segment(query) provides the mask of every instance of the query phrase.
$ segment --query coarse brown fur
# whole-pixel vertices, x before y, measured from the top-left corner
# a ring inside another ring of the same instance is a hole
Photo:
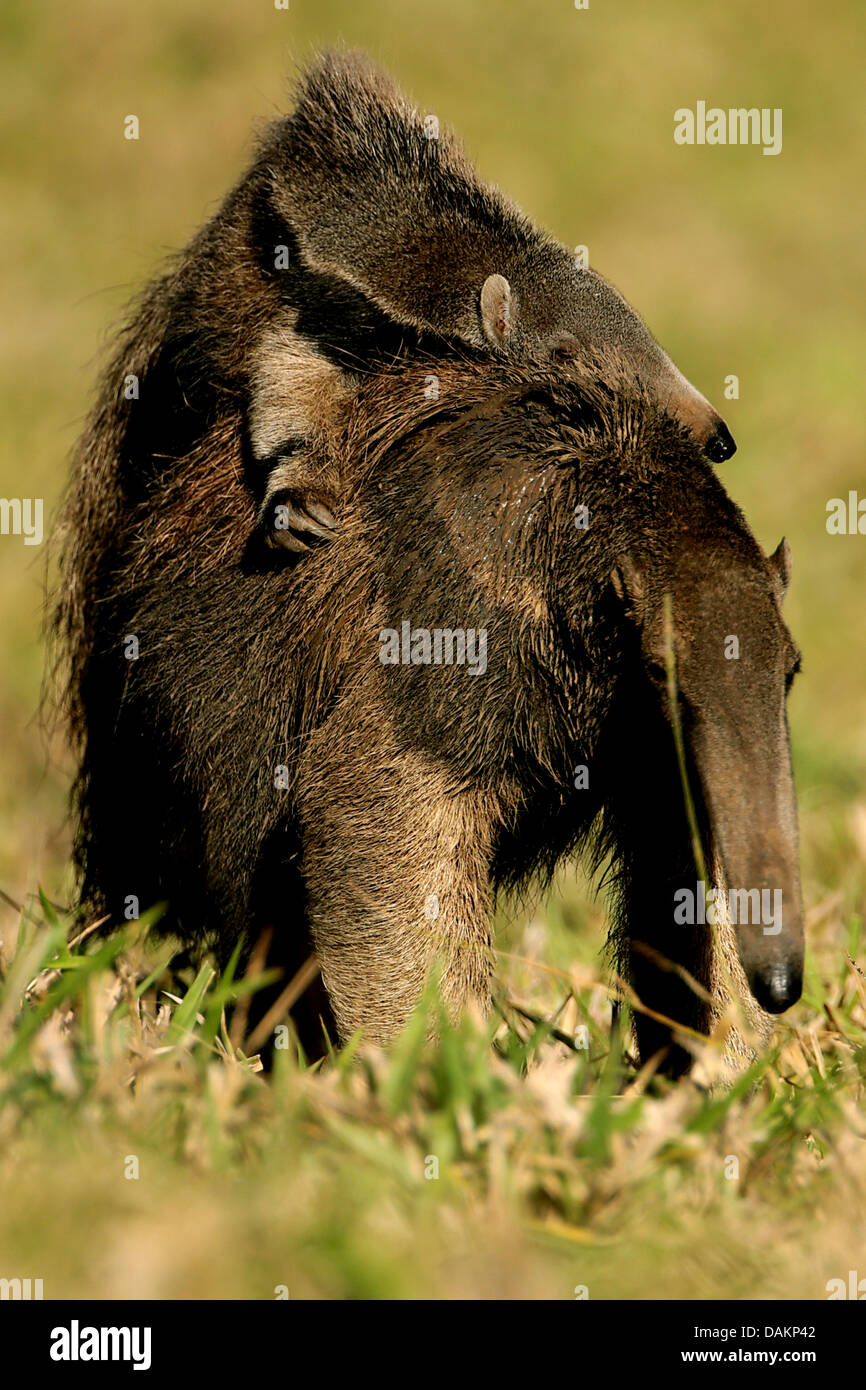
[[[673,893],[696,877],[660,662],[663,594],[671,593],[687,752],[707,850],[723,882],[784,890],[786,918],[780,935],[727,934],[727,968],[773,1012],[796,998],[803,957],[796,832],[784,699],[796,655],[780,614],[787,551],[766,560],[692,438],[635,383],[631,361],[617,352],[499,362],[469,348],[367,376],[319,445],[321,466],[337,479],[344,510],[334,540],[299,564],[265,546],[240,451],[241,418],[214,418],[180,457],[136,488],[86,455],[70,508],[58,625],[70,658],[72,723],[80,751],[77,852],[85,908],[121,921],[126,897],[170,903],[168,923],[188,941],[213,940],[225,960],[238,940],[273,926],[277,960],[290,971],[314,944],[339,1033],[387,1041],[406,1021],[435,955],[443,962],[442,991],[451,1009],[488,999],[491,971],[490,909],[496,892],[546,875],[570,852],[610,861],[613,954],[648,1009],[705,1032],[721,1007],[721,969],[707,929],[673,927]],[[413,628],[485,630],[486,666],[382,663],[382,633]],[[658,1017],[637,1016],[641,1055],[663,1048],[671,1072],[689,1065],[687,1046]],[[97,462],[112,445],[111,408],[90,427]],[[742,659],[724,661],[725,634],[740,633]],[[575,789],[575,766],[588,767],[589,787]],[[125,659],[124,639],[136,635],[139,658]],[[711,994],[710,1003],[690,987],[683,969]],[[575,526],[576,508],[587,507],[589,528]]]
[[[64,519],[70,546],[68,565],[83,602],[96,587],[105,552],[85,524],[91,520],[107,534],[128,524],[129,509],[204,452],[209,433],[218,428],[233,444],[232,471],[244,474],[268,543],[301,551],[328,537],[339,520],[339,480],[320,464],[335,413],[363,376],[397,361],[459,355],[468,347],[494,358],[578,350],[586,355],[616,345],[652,397],[682,420],[720,458],[734,446],[719,416],[678,371],[625,300],[593,270],[579,268],[566,248],[533,226],[498,191],[481,183],[456,141],[444,128],[430,141],[420,116],[362,53],[326,53],[302,74],[295,111],[266,130],[252,163],[213,218],[142,296],[103,375],[100,398],[80,444],[77,483]],[[85,646],[92,618],[81,610],[71,627]],[[287,525],[274,527],[274,506],[286,507]],[[493,291],[486,316],[481,310],[484,286]],[[76,535],[88,533],[88,553],[76,548]]]

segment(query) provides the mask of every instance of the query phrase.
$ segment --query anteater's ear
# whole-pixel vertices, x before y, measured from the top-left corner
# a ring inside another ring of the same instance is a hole
[[[776,549],[768,558],[769,563],[778,576],[783,595],[786,593],[790,579],[792,562],[791,549],[787,539],[783,537]]]
[[[613,589],[628,616],[639,625],[642,620],[646,591],[646,587],[643,575],[631,555],[626,553],[620,560],[616,567],[612,570],[610,578]]]
[[[482,327],[486,338],[493,346],[501,350],[506,347],[514,326],[514,307],[511,289],[507,280],[501,274],[493,274],[486,279],[480,292],[480,308]]]

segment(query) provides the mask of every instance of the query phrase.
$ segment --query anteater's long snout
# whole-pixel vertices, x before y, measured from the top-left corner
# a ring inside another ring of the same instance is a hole
[[[802,992],[804,960],[804,923],[797,857],[797,834],[792,811],[781,818],[746,814],[733,835],[716,825],[714,837],[719,850],[725,884],[728,915],[735,934],[740,961],[751,992],[761,1007],[771,1014],[780,1014],[799,1000]]]
[[[803,966],[801,961],[777,961],[754,971],[749,979],[750,990],[761,1007],[771,1014],[782,1013],[798,1001],[802,993],[803,975]]]
[[[751,992],[761,1007],[771,1014],[780,1014],[797,1002],[802,993],[804,961],[804,927],[799,880],[795,868],[780,862],[775,870],[764,865],[764,886],[760,892],[761,909],[758,922],[737,920],[735,931],[740,959]],[[734,893],[728,892],[729,905],[736,900]]]
[[[719,413],[711,404],[678,370],[674,368],[674,386],[669,396],[668,409],[693,435],[711,461],[717,463],[725,461],[736,452],[737,445],[726,423]]]
[[[741,964],[751,993],[762,1008],[773,1014],[780,1014],[799,1000],[803,984],[805,937],[800,878],[796,807],[788,748],[781,741],[774,757],[756,757],[749,766],[738,759],[737,775],[732,778],[730,760],[722,761],[717,748],[710,755],[712,774],[701,778],[709,815],[713,854]]]
[[[736,444],[725,422],[720,419],[715,429],[709,436],[704,445],[704,453],[713,462],[723,462],[732,456],[736,451]]]

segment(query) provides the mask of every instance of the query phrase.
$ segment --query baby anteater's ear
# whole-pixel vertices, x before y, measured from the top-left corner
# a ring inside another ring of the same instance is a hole
[[[495,348],[502,350],[506,348],[514,327],[516,315],[514,301],[509,283],[501,274],[493,274],[486,279],[480,292],[480,312],[483,331],[486,338]]]

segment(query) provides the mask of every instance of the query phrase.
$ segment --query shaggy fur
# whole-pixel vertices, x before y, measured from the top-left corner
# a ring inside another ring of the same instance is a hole
[[[338,480],[319,465],[333,425],[333,404],[354,391],[360,378],[384,365],[434,353],[439,361],[472,346],[492,358],[578,348],[588,354],[615,344],[654,399],[677,415],[717,459],[734,448],[718,414],[676,369],[623,298],[594,271],[577,269],[568,250],[534,227],[497,191],[482,184],[456,142],[444,129],[430,142],[417,112],[362,54],[329,53],[301,78],[296,110],[266,130],[252,164],[217,213],[142,297],[103,376],[100,398],[80,445],[79,484],[67,517],[72,547],[87,518],[109,533],[127,524],[128,509],[201,456],[203,442],[218,425],[233,445],[232,470],[243,469],[270,541],[300,550],[329,534],[339,510]],[[482,287],[496,277],[511,277],[509,333],[491,341],[481,309]],[[84,592],[96,590],[104,551],[88,532],[89,554],[79,552],[71,565]],[[289,507],[293,526],[277,535],[272,525],[275,504]],[[91,617],[81,610],[72,626],[85,643]]]
[[[224,959],[238,940],[274,926],[275,959],[290,971],[314,943],[338,1030],[386,1041],[405,1023],[435,954],[443,961],[442,990],[451,1009],[488,999],[491,972],[490,907],[499,887],[520,887],[576,851],[610,863],[614,957],[650,1011],[636,1022],[642,1056],[664,1047],[671,1072],[689,1063],[666,1018],[706,1032],[721,1004],[719,968],[707,929],[672,927],[673,892],[696,877],[660,669],[661,596],[672,593],[689,757],[707,843],[731,882],[783,886],[787,913],[783,935],[747,949],[727,935],[727,968],[759,995],[768,969],[786,971],[793,998],[802,954],[794,810],[783,699],[795,654],[780,614],[785,552],[767,561],[691,437],[632,383],[630,362],[609,351],[604,358],[498,364],[485,357],[439,358],[366,377],[320,453],[344,500],[339,532],[299,566],[267,548],[256,524],[257,503],[241,463],[239,418],[215,419],[171,469],[154,468],[145,487],[124,486],[123,470],[106,470],[100,488],[87,450],[71,504],[58,623],[71,660],[70,710],[80,749],[77,852],[85,908],[121,920],[125,896],[170,903],[168,924],[190,942],[211,938]],[[382,665],[380,632],[411,627],[486,629],[487,671],[473,675],[467,666]],[[744,659],[725,665],[725,633],[740,632]],[[99,416],[89,437],[103,458],[113,436]],[[713,997],[706,1002],[659,955],[688,971]],[[589,789],[574,789],[575,765],[589,767]],[[138,660],[123,657],[127,634],[140,641]],[[589,530],[575,526],[576,506],[589,507]],[[430,371],[439,377],[438,400],[424,394]]]
[[[717,1009],[658,961],[668,955],[720,999],[722,966],[775,1011],[795,995],[801,937],[795,825],[783,701],[791,648],[779,612],[785,552],[766,562],[704,460],[732,448],[720,417],[681,376],[616,291],[481,182],[449,133],[429,141],[419,115],[363,56],[329,54],[303,76],[295,111],[267,131],[253,164],[216,215],[146,294],[120,337],[82,441],[63,519],[55,637],[67,677],[65,707],[80,766],[74,794],[82,909],[122,921],[125,899],[170,903],[167,923],[192,943],[212,939],[221,953],[273,926],[274,960],[290,972],[315,944],[338,1030],[388,1039],[407,1017],[435,952],[444,954],[443,990],[452,1008],[487,999],[490,974],[489,908],[499,886],[521,886],[574,850],[612,861],[614,954],[652,1010],[705,1030]],[[791,912],[782,936],[768,942],[729,932],[714,957],[707,932],[672,930],[670,893],[695,877],[658,671],[661,594],[670,588],[678,606],[678,659],[694,719],[689,746],[703,822],[720,881],[783,884]],[[413,627],[486,629],[487,668],[381,665],[378,633],[407,619]],[[662,1017],[637,1022],[641,1052],[665,1046],[671,1071],[688,1062]],[[714,638],[737,622],[753,638],[735,674]],[[576,764],[590,766],[590,789],[573,789]],[[573,526],[577,503],[590,506],[590,531]]]

